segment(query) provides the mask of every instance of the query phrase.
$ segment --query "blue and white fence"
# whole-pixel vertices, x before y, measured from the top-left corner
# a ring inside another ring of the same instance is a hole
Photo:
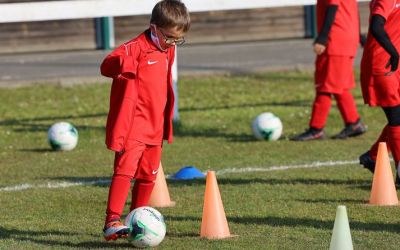
[[[23,22],[75,19],[96,18],[96,35],[97,47],[107,49],[111,48],[115,46],[114,41],[113,17],[118,16],[129,16],[150,14],[153,7],[160,0],[76,0],[74,1],[48,1],[38,2],[6,3],[0,4],[0,23]],[[310,6],[315,5],[316,0],[182,0],[191,12],[219,11],[230,10],[264,8],[270,8],[292,6]],[[175,88],[177,85],[177,68],[175,64],[173,75]],[[178,120],[179,116],[176,105],[174,120]],[[310,9],[311,16],[305,18],[313,19],[312,9]],[[313,33],[312,29],[308,31],[306,26],[306,32]],[[360,2],[365,2],[370,0],[357,0]],[[306,22],[312,23],[312,20],[306,20]]]
[[[91,18],[113,16],[128,16],[150,14],[152,9],[159,0],[79,0],[75,1],[63,1],[12,3],[8,3],[0,4],[0,23],[14,22],[37,21],[53,20],[74,19]],[[183,0],[190,12],[218,11],[223,10],[249,9],[258,8],[267,8],[291,6],[313,5],[317,2],[314,0],[221,0]]]
[[[109,17],[110,19],[102,20],[98,22],[97,26],[102,28],[97,32],[103,32],[102,36],[108,35],[104,44],[106,49],[108,44],[113,47],[114,36],[112,17],[119,16],[129,16],[150,14],[152,9],[159,0],[78,0],[74,1],[50,1],[36,2],[14,3],[6,3],[0,4],[0,23],[19,22],[27,22],[53,20],[80,19],[87,18],[100,18]],[[183,0],[190,12],[220,11],[225,10],[251,9],[258,8],[270,8],[292,6],[304,6],[315,5],[316,0],[220,0]],[[359,2],[365,2],[369,0],[359,0]],[[107,29],[104,31],[100,30]]]

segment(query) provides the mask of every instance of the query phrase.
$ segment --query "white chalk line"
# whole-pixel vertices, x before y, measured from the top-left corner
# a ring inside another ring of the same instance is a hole
[[[359,163],[359,161],[329,161],[327,162],[314,162],[310,164],[295,165],[279,166],[274,166],[266,168],[260,167],[252,167],[238,168],[234,168],[224,169],[216,171],[217,176],[218,175],[222,175],[232,173],[237,173],[256,172],[260,172],[279,171],[283,170],[300,169],[314,168],[327,167],[340,166],[345,165],[349,165]]]
[[[224,169],[216,171],[216,175],[220,175],[241,173],[262,172],[279,171],[297,169],[317,168],[326,167],[334,167],[346,165],[350,165],[359,163],[359,161],[337,161],[317,162],[313,162],[309,164],[295,165],[289,165],[265,167],[260,166],[258,167],[231,168]],[[10,192],[21,191],[31,189],[50,189],[67,188],[77,186],[91,185],[108,184],[112,181],[110,180],[101,179],[103,180],[86,181],[66,182],[68,181],[58,182],[50,182],[43,184],[28,184],[28,183],[11,186],[4,187],[0,188],[0,192]],[[166,179],[171,178],[171,175],[166,175]]]
[[[67,182],[66,181],[60,182],[49,182],[45,184],[36,184],[38,185],[30,184],[22,184],[0,188],[0,192],[5,192],[20,191],[30,189],[38,189],[42,188],[47,189],[51,189],[66,188],[76,186],[91,185],[108,184],[112,181],[108,180],[97,180],[93,181],[87,181]]]

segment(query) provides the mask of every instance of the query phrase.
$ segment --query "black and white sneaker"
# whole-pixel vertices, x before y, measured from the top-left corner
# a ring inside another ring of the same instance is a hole
[[[310,128],[304,132],[295,136],[291,137],[290,140],[295,141],[306,141],[315,140],[326,139],[326,136],[323,130],[322,129],[318,129]]]
[[[360,165],[362,165],[371,172],[374,173],[375,167],[375,161],[371,158],[370,153],[370,151],[368,151],[359,156],[359,161]]]
[[[367,126],[363,123],[362,123],[361,119],[359,119],[354,123],[346,125],[344,129],[339,133],[333,136],[332,139],[345,139],[349,137],[353,137],[358,136],[365,133],[367,130]]]

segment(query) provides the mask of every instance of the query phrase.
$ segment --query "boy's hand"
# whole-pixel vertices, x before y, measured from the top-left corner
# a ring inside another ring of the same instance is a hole
[[[385,68],[389,68],[390,65],[390,71],[386,73],[385,72],[385,76],[388,76],[392,74],[398,69],[399,60],[399,56],[398,54],[396,55],[391,55],[391,56]]]
[[[326,50],[326,46],[322,44],[318,43],[314,43],[314,48],[313,48],[315,53],[318,55],[321,55]]]

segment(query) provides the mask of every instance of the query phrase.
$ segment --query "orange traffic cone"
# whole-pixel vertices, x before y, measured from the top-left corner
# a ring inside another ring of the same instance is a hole
[[[151,195],[149,201],[148,205],[152,207],[171,207],[175,206],[175,202],[171,201],[166,181],[163,169],[161,162],[160,163],[160,164],[155,184]]]
[[[208,171],[206,179],[206,186],[204,198],[203,212],[202,219],[200,237],[204,237],[210,239],[220,239],[224,238],[231,237],[221,198],[216,178],[215,171]]]
[[[379,144],[377,157],[373,179],[369,204],[373,205],[388,206],[394,205],[398,205],[399,203],[395,186],[391,167],[388,153],[386,143],[381,141]]]

